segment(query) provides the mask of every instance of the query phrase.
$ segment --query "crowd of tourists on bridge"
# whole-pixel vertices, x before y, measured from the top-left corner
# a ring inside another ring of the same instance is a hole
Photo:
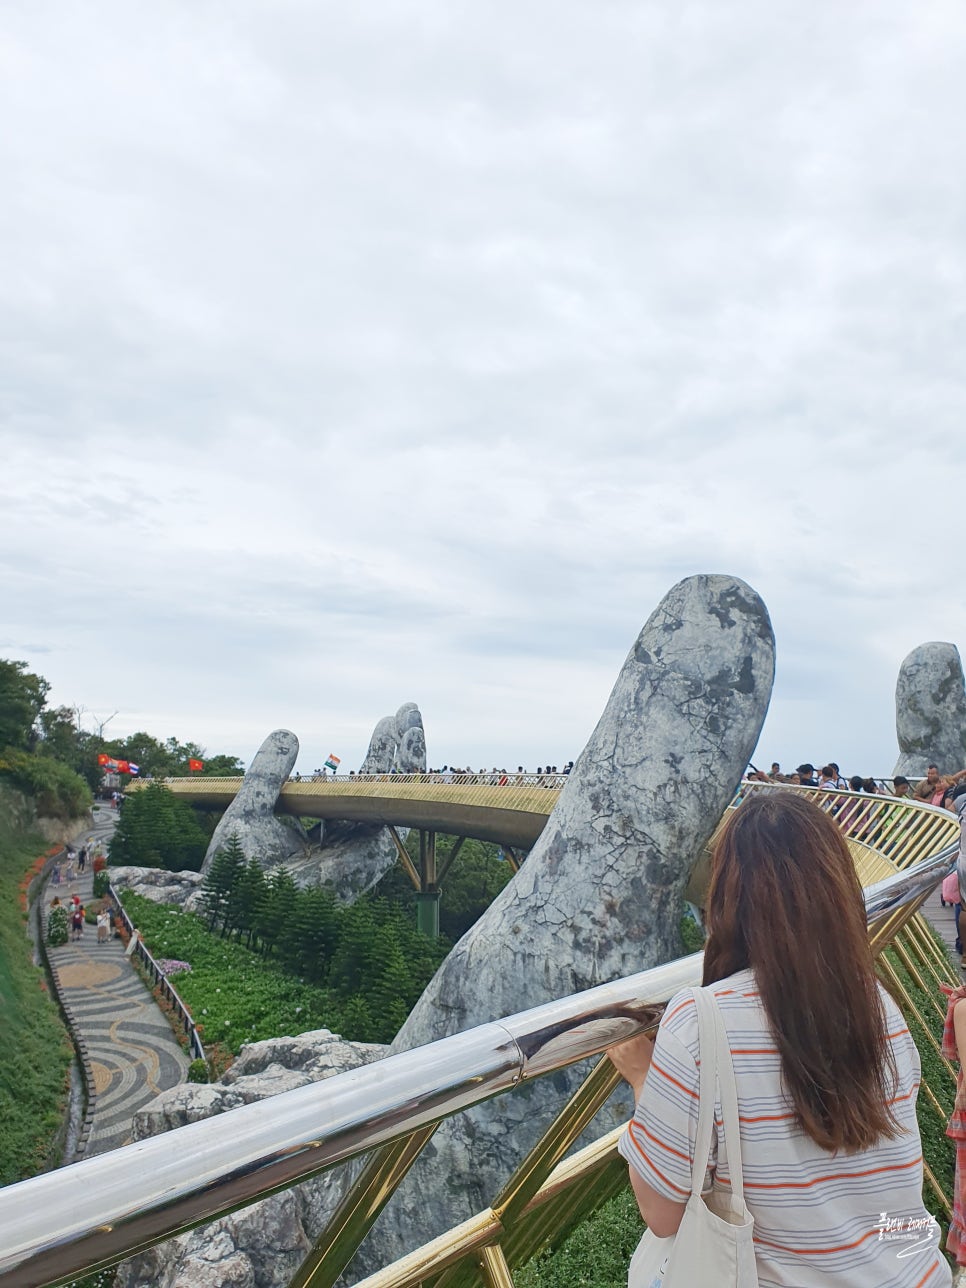
[[[489,770],[482,766],[477,772],[470,768],[444,765],[440,768],[431,768],[418,774],[421,779],[444,784],[457,782],[462,785],[519,786],[541,785],[547,787],[562,786],[564,780],[572,771],[575,762],[571,760],[560,768],[556,765],[538,766],[534,772],[519,765],[515,771],[494,766]],[[382,780],[404,775],[404,771],[393,768],[384,773],[374,774],[350,771],[347,777]],[[331,776],[326,768],[315,769],[309,781],[318,781]],[[292,781],[302,781],[301,775],[295,774]],[[331,777],[337,777],[334,770]]]
[[[848,791],[908,797],[935,805],[943,805],[955,789],[966,781],[966,768],[953,773],[942,773],[936,764],[929,764],[925,777],[913,784],[905,775],[897,775],[891,780],[859,775],[844,777],[835,762],[830,762],[817,769],[811,762],[804,762],[789,773],[783,773],[779,762],[773,762],[767,773],[752,765],[746,775],[747,780],[810,787],[828,791]]]

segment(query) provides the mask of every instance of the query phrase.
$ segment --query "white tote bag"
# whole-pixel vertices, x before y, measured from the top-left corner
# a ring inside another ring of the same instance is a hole
[[[694,995],[698,1018],[700,1055],[699,1106],[691,1191],[677,1234],[661,1239],[646,1230],[631,1261],[628,1280],[629,1288],[740,1288],[759,1288],[753,1240],[753,1219],[744,1202],[736,1083],[727,1036],[715,998],[707,989],[695,988]],[[719,1192],[702,1197],[701,1191],[709,1159],[713,1127],[716,1077],[720,1092],[724,1133],[731,1178],[731,1194]]]

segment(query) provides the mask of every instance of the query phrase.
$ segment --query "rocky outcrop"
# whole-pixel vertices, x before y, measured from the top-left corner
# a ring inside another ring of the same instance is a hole
[[[602,717],[573,770],[546,827],[519,873],[450,953],[391,1046],[397,1052],[669,960],[680,954],[679,919],[687,877],[731,798],[757,742],[769,702],[774,674],[774,638],[765,605],[745,583],[726,576],[695,576],[675,585],[651,616],[628,655]],[[574,1089],[579,1075],[570,1069],[443,1123],[365,1244],[357,1269],[368,1273],[483,1207]]]
[[[109,871],[110,882],[117,891],[129,890],[156,903],[176,906],[190,912],[200,910],[201,885],[204,879],[202,873],[190,871],[172,872],[163,869],[132,867],[112,867]]]
[[[387,829],[381,824],[335,822],[327,825],[323,845],[310,851],[302,858],[292,858],[283,865],[300,887],[327,885],[339,902],[352,903],[366,891],[373,888],[397,860],[397,852]],[[400,836],[406,837],[408,829],[400,829]]]
[[[119,1270],[117,1288],[262,1288],[289,1283],[324,1224],[315,1190],[319,1181],[309,1181],[294,1189],[274,1196],[150,1250],[125,1263]],[[159,1096],[135,1116],[133,1130],[135,1141],[319,1080],[382,1057],[386,1047],[347,1042],[325,1029],[296,1036],[247,1045],[218,1084],[184,1084]]]
[[[893,773],[916,777],[925,776],[929,763],[935,763],[942,773],[953,773],[966,766],[966,686],[961,658],[956,645],[944,642],[929,642],[916,647],[902,662],[896,684],[896,730],[900,754]]]
[[[266,867],[304,853],[307,838],[298,826],[283,822],[273,814],[281,788],[288,779],[296,762],[299,746],[297,737],[289,730],[275,730],[265,739],[246,773],[238,793],[220,820],[211,838],[202,868],[203,873],[209,869],[217,852],[236,834],[247,858],[253,858]]]

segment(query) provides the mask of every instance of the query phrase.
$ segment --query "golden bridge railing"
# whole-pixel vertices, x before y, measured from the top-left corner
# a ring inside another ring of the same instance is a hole
[[[0,1288],[61,1283],[276,1192],[350,1158],[370,1156],[293,1282],[301,1288],[333,1285],[439,1122],[467,1107],[591,1055],[657,1023],[663,1005],[679,988],[700,981],[700,953],[621,980],[188,1126],[0,1190]],[[366,1288],[472,1288],[510,1288],[510,1270],[564,1234],[626,1183],[626,1168],[616,1153],[616,1131],[568,1158],[570,1149],[612,1091],[618,1077],[603,1059],[487,1209],[364,1281]],[[934,1051],[933,1074],[923,1079],[923,1100],[944,1124],[952,1105],[952,1071],[942,1061],[934,1033],[945,1009],[939,997],[940,982],[958,982],[950,959],[916,911],[952,865],[960,834],[955,817],[932,807],[850,793],[823,794],[804,789],[843,826],[864,883],[870,934],[883,976],[898,994],[923,1051]],[[950,1179],[927,1172],[927,1182],[948,1212]],[[741,794],[775,788],[762,784],[743,784]]]

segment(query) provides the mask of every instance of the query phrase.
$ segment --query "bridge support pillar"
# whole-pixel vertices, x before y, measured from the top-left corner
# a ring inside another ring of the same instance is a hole
[[[434,938],[439,937],[439,910],[440,890],[424,890],[416,893],[417,928],[424,933]]]
[[[419,850],[420,856],[420,887],[416,894],[417,928],[431,937],[435,938],[439,936],[439,907],[440,893],[437,874],[436,851],[436,832],[421,829]]]

